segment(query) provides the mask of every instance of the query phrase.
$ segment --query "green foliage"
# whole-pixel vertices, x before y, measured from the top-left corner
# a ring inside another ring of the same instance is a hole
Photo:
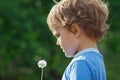
[[[66,59],[63,52],[55,45],[55,39],[52,35],[48,28],[46,21],[46,18],[49,12],[49,11],[53,4],[53,0],[11,0],[13,1],[7,0],[0,0],[0,80],[38,80],[40,79],[41,69],[38,69],[37,64],[38,60],[43,59],[45,59],[48,63],[47,67],[44,70],[44,80],[60,80],[63,72],[65,68],[68,64],[70,60],[71,59]],[[107,70],[107,74],[108,80],[120,80],[119,73],[120,75],[120,69],[119,71],[120,66],[119,62],[120,50],[120,44],[119,46],[120,36],[119,32],[120,30],[120,24],[119,20],[120,16],[119,17],[120,12],[119,7],[120,9],[120,2],[119,0],[113,1],[115,0],[111,0],[109,1],[110,5],[110,17],[108,21],[109,25],[110,23],[110,28],[104,40],[101,42],[99,44],[100,49],[105,53],[104,56]]]
[[[107,72],[107,80],[120,80],[120,75],[119,77],[120,72],[119,67],[120,69],[120,62],[119,64],[120,57],[119,59],[120,53],[120,41],[119,43],[120,39],[120,33],[119,35],[120,29],[120,24],[119,20],[120,16],[119,17],[120,11],[120,0],[115,0],[117,1],[111,0],[107,1],[109,2],[110,15],[109,16],[108,22],[110,25],[110,27],[106,36],[105,35],[105,39],[98,45],[102,48],[103,53],[104,51],[104,56]]]

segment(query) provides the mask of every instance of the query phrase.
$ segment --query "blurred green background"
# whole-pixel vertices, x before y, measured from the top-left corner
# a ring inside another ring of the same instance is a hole
[[[53,37],[51,32],[49,31],[48,26],[46,22],[46,18],[50,10],[53,5],[54,4],[52,0],[0,0],[0,80],[40,80],[41,71],[42,70],[38,68],[37,63],[40,59],[42,59],[46,60],[48,64],[46,68],[44,68],[44,80],[61,80],[61,77],[63,72],[70,61],[71,59],[66,58],[60,48],[56,46],[56,39]],[[110,24],[110,28],[107,35],[105,37],[102,41],[98,43],[99,48],[100,50],[103,54],[106,66],[107,72],[107,80],[120,80],[120,19],[120,0],[109,0],[108,2],[109,4],[110,14],[108,22],[106,22]]]

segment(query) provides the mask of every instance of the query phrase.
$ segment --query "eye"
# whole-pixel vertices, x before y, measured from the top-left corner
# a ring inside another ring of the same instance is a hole
[[[56,37],[59,38],[60,36],[60,34],[57,34]]]
[[[60,34],[55,34],[55,37],[58,38],[60,37]]]

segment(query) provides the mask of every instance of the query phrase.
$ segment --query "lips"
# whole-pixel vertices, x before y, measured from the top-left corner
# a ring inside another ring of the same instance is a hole
[[[63,52],[65,52],[63,48],[61,47],[59,48],[61,48]]]

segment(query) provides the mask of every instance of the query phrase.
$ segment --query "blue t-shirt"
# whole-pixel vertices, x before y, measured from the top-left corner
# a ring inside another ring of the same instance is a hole
[[[66,69],[63,75],[62,80],[106,80],[106,73],[105,66],[103,61],[103,57],[102,56],[97,49],[93,48],[87,48],[89,49],[85,49],[77,53],[72,60]]]

